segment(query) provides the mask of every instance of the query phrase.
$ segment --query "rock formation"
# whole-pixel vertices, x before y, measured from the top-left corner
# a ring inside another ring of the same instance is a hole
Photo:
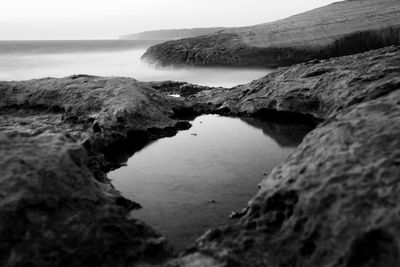
[[[124,198],[109,184],[105,174],[113,166],[104,159],[109,149],[121,142],[131,142],[137,144],[162,136],[174,134],[180,128],[191,127],[186,123],[171,119],[175,109],[185,104],[181,101],[165,97],[145,84],[129,78],[105,78],[82,75],[77,75],[61,79],[43,79],[20,82],[0,82],[0,183],[0,266],[123,266],[140,262],[156,262],[172,255],[172,251],[165,239],[149,227],[138,221],[128,218],[129,211],[141,205]]]
[[[275,113],[275,116],[286,114],[301,115],[306,118],[324,120],[333,114],[359,103],[364,102],[387,95],[400,87],[399,70],[399,46],[390,47],[349,56],[303,63],[290,67],[280,68],[269,75],[245,85],[241,85],[228,89],[222,88],[210,90],[203,90],[194,96],[196,100],[209,103],[222,110],[235,114],[244,114],[251,115]]]
[[[80,75],[59,79],[44,79],[16,82],[0,82],[0,266],[130,266],[134,265],[195,266],[276,266],[339,267],[400,266],[400,209],[399,205],[400,159],[400,47],[388,47],[361,54],[305,63],[280,69],[252,83],[228,89],[200,87],[172,82],[142,83],[130,78],[108,78]],[[140,205],[123,197],[113,188],[104,174],[121,162],[109,160],[113,152],[129,145],[133,150],[156,138],[173,134],[191,126],[181,118],[206,112],[246,116],[265,116],[279,120],[319,123],[316,129],[309,133],[297,149],[262,181],[260,192],[249,202],[246,214],[235,224],[208,231],[187,250],[176,256],[165,239],[148,226],[128,216],[129,211]],[[170,92],[183,92],[185,87],[189,88],[185,98],[167,97]]]
[[[248,212],[237,225],[223,227],[209,231],[203,236],[177,260],[170,262],[167,266],[330,266],[335,267],[400,266],[399,244],[400,238],[399,192],[400,174],[400,82],[399,77],[400,47],[392,47],[358,55],[284,68],[248,85],[212,93],[213,97],[206,90],[200,93],[199,99],[214,99],[216,105],[229,108],[231,113],[259,114],[262,110],[274,110],[311,115],[323,120],[316,129],[307,135],[302,143],[288,159],[274,170],[261,184],[261,189],[255,198],[250,201]],[[260,113],[270,115],[275,113]]]
[[[400,44],[400,3],[396,0],[365,0],[361,1],[344,1],[335,3],[278,21],[256,25],[251,27],[229,28],[214,34],[166,42],[149,48],[142,58],[148,62],[162,66],[171,65],[210,65],[275,67],[291,65],[313,59],[318,59],[357,53],[390,45]]]
[[[141,222],[126,218],[129,210],[139,205],[125,199],[108,185],[97,182],[93,173],[89,167],[89,158],[85,149],[70,136],[42,129],[31,133],[18,130],[0,133],[0,175],[1,179],[0,216],[0,266],[113,266],[129,264],[133,262],[161,260],[171,255],[171,251],[165,239]]]

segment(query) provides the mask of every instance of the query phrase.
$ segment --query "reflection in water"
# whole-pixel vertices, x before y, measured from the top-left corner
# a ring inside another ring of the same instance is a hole
[[[206,67],[198,68],[191,67],[175,69],[171,68],[157,69],[141,62],[140,58],[148,47],[159,41],[117,40],[91,40],[89,41],[0,41],[0,80],[21,80],[48,77],[63,77],[75,74],[86,74],[102,76],[118,76],[131,77],[143,81],[161,81],[165,80],[184,81],[201,85],[230,87],[240,84],[247,83],[268,74],[268,69],[213,68]]]
[[[244,117],[240,119],[250,125],[260,129],[264,132],[264,134],[272,138],[282,147],[296,147],[310,131],[314,129],[316,125],[298,122],[282,123],[275,121],[262,120],[258,118],[250,117]]]
[[[125,164],[128,160],[131,157],[137,152],[141,150],[152,143],[153,141],[149,140],[147,134],[143,131],[138,131],[136,132],[129,132],[127,140],[121,140],[113,144],[106,148],[103,152],[107,161],[110,162],[116,166],[120,166]]]
[[[142,204],[143,209],[132,211],[131,216],[144,221],[166,236],[178,250],[183,249],[208,229],[231,223],[228,217],[231,211],[243,208],[247,202],[257,192],[257,185],[263,178],[263,174],[270,171],[287,157],[288,153],[299,143],[304,135],[304,129],[297,131],[296,126],[272,124],[251,119],[243,119],[223,117],[215,115],[205,115],[197,118],[192,122],[193,126],[190,130],[180,132],[174,137],[161,139],[150,144],[130,158],[127,165],[109,173],[115,187],[127,197]],[[278,136],[280,141],[273,140]]]

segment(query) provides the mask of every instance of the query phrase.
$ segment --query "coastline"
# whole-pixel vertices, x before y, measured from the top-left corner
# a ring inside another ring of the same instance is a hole
[[[245,66],[273,68],[287,66],[315,59],[325,59],[358,53],[380,48],[387,46],[400,44],[400,5],[398,1],[392,0],[379,1],[375,0],[364,0],[362,1],[346,1],[338,2],[281,20],[274,22],[239,28],[229,28],[213,34],[165,42],[149,48],[142,58],[147,61],[160,66]]]
[[[1,159],[2,181],[0,214],[2,221],[0,246],[3,252],[0,262],[9,267],[31,263],[43,266],[73,265],[98,266],[114,266],[144,263],[172,266],[193,266],[196,262],[209,266],[262,266],[266,263],[280,265],[296,262],[300,266],[330,266],[341,261],[341,266],[347,266],[360,257],[360,246],[378,247],[377,253],[366,258],[381,263],[380,245],[391,249],[385,254],[394,267],[399,263],[397,244],[400,240],[400,231],[395,227],[400,221],[397,207],[399,192],[395,183],[399,177],[400,95],[399,67],[400,47],[396,46],[339,58],[310,62],[279,69],[259,80],[229,89],[204,87],[182,83],[166,82],[144,83],[128,78],[113,78],[77,75],[59,79],[48,78],[17,82],[0,82],[1,140],[3,155]],[[107,154],[128,144],[138,148],[145,142],[165,136],[173,136],[178,130],[190,127],[184,117],[211,113],[235,116],[273,116],[279,119],[311,121],[319,126],[309,134],[287,160],[275,168],[262,182],[260,192],[250,201],[247,213],[236,225],[210,230],[191,247],[177,258],[165,239],[143,223],[127,218],[128,211],[140,205],[126,199],[113,189],[105,174],[117,166],[105,159]],[[167,95],[178,92],[185,95],[185,99],[175,99]],[[52,258],[47,252],[48,247],[52,248]],[[376,200],[372,206],[370,199]]]

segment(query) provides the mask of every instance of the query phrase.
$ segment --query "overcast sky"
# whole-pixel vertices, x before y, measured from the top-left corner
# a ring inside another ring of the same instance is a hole
[[[158,29],[204,27],[221,26],[245,26],[272,21],[334,2],[330,0],[1,0],[0,31],[0,40],[47,39],[115,39],[118,35]]]

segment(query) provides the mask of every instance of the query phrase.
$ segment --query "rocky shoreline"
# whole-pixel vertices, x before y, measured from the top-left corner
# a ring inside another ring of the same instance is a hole
[[[400,265],[399,248],[400,233],[398,228],[400,221],[398,201],[400,176],[400,78],[400,47],[391,47],[362,54],[334,59],[308,63],[280,69],[264,78],[236,88],[217,91],[204,91],[195,96],[203,101],[209,101],[221,109],[238,114],[257,114],[261,112],[268,115],[286,112],[310,115],[322,121],[316,129],[307,135],[295,152],[282,164],[273,170],[261,184],[261,189],[255,198],[250,201],[248,212],[237,225],[210,230],[179,258],[167,266],[191,266],[195,262],[203,262],[207,266],[394,266]]]
[[[252,83],[231,88],[211,88],[175,82],[144,83],[130,78],[112,78],[78,75],[57,79],[50,78],[17,82],[0,82],[0,182],[0,266],[130,266],[134,265],[199,266],[400,266],[399,246],[400,238],[399,188],[400,166],[400,47],[396,46],[329,60],[314,61],[280,69]],[[301,145],[261,183],[261,191],[249,202],[248,211],[237,224],[210,230],[178,257],[164,238],[143,223],[127,217],[129,211],[141,205],[122,197],[107,180],[106,173],[124,160],[110,161],[114,152],[129,145],[128,157],[147,142],[191,127],[186,118],[207,113],[215,113],[236,116],[263,116],[284,120],[302,120],[320,125],[306,136]],[[180,93],[183,98],[168,97],[172,93]]]
[[[163,97],[147,85],[128,78],[105,78],[82,75],[78,75],[60,79],[42,79],[23,82],[0,82],[1,105],[1,187],[0,266],[124,266],[133,262],[146,261],[159,261],[172,255],[172,250],[164,238],[142,223],[126,218],[130,210],[141,206],[124,198],[108,182],[106,174],[114,165],[104,160],[107,149],[123,141],[138,143],[176,133],[178,129],[191,127],[186,123],[171,119],[175,109],[184,105],[181,101]]]
[[[400,44],[400,3],[395,0],[359,0],[355,1],[341,1],[287,18],[282,20],[245,27],[227,28],[216,33],[165,42],[150,47],[142,57],[145,62],[160,66],[185,66],[189,65],[204,66],[253,67],[262,67],[273,68],[292,65],[314,59],[324,59],[358,53],[387,46]]]

